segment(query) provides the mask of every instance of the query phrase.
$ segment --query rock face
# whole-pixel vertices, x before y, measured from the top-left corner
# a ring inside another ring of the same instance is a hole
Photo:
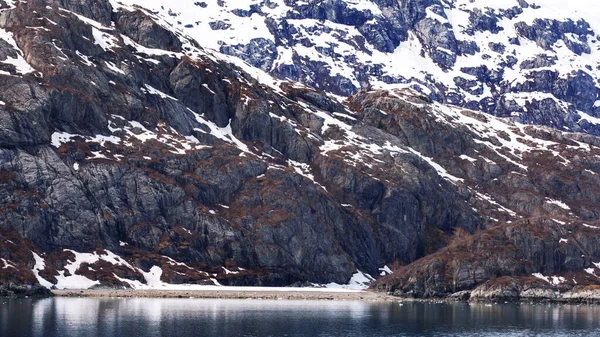
[[[182,34],[158,14],[141,8],[108,1],[17,1],[0,12],[0,256],[3,266],[0,283],[6,293],[43,293],[47,288],[132,287],[137,288],[176,284],[281,285],[336,282],[345,284],[357,270],[377,276],[384,265],[406,266],[381,282],[380,289],[422,297],[439,296],[473,288],[497,276],[522,277],[540,273],[538,279],[553,286],[555,276],[560,287],[597,283],[595,262],[600,260],[598,199],[600,138],[525,125],[474,111],[441,104],[415,90],[362,90],[345,100],[290,80],[280,81],[231,57],[199,47],[204,41]],[[331,20],[343,25],[365,25],[373,21],[368,10],[354,8],[341,1],[327,1],[322,10],[310,4],[296,4],[298,19]],[[389,24],[396,33],[369,37],[388,52],[411,35],[400,28],[418,26],[430,9],[402,4],[400,9],[384,12],[399,22]],[[451,48],[455,42],[448,27],[430,30],[428,44]],[[262,11],[282,9],[273,1],[232,14],[250,19]],[[572,100],[569,92],[581,88],[557,76],[558,92]],[[243,50],[261,57],[257,50],[279,50],[264,41]],[[473,29],[495,25],[483,19]],[[13,243],[21,247],[18,254],[11,249]],[[555,62],[550,57],[533,63]],[[470,79],[456,82],[468,87]],[[223,31],[227,24],[212,24]],[[469,70],[475,77],[482,69]]]
[[[214,55],[194,47],[196,43],[172,32],[145,10],[122,8],[112,11],[110,5],[97,2],[55,3],[22,2],[2,12],[7,74],[3,75],[1,113],[3,120],[1,152],[2,192],[0,219],[3,228],[31,243],[44,259],[34,269],[31,255],[20,262],[50,286],[67,287],[71,276],[86,277],[85,286],[131,286],[149,281],[145,275],[155,266],[161,269],[162,280],[174,283],[201,283],[286,285],[298,282],[345,283],[358,269],[375,275],[383,265],[397,260],[408,264],[424,254],[426,228],[449,234],[458,226],[471,231],[482,221],[452,186],[418,156],[408,151],[399,139],[359,120],[361,116],[321,92],[289,82],[262,82]],[[177,260],[190,273],[171,272]],[[112,259],[113,255],[130,262]]]
[[[356,1],[344,0],[271,0],[248,4],[232,0],[197,2],[189,0],[157,5],[153,9],[161,18],[198,40],[202,45],[242,59],[280,79],[291,79],[338,95],[351,96],[361,89],[398,87],[415,89],[436,101],[482,111],[523,123],[551,126],[556,128],[599,135],[598,72],[600,43],[597,38],[600,28],[600,23],[588,10],[596,4],[590,0],[581,0],[567,6],[563,1],[552,0],[536,5],[528,1],[514,0],[492,3],[476,0],[409,0],[399,1],[377,0]],[[144,1],[128,0],[127,4],[144,6]]]

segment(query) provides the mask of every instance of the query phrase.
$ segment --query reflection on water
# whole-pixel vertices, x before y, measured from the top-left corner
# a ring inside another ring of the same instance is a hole
[[[129,336],[335,336],[547,336],[600,336],[600,307],[591,306],[523,305],[501,304],[490,306],[483,304],[463,304],[391,303],[311,301],[229,300],[188,299],[128,299],[57,298],[53,299],[0,299],[0,336],[61,336]]]

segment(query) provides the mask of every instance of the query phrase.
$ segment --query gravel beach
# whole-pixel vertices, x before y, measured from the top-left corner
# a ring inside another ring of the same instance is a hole
[[[54,295],[60,297],[84,297],[117,298],[136,298],[140,297],[153,298],[200,298],[245,299],[260,299],[309,300],[347,300],[358,301],[362,300],[367,301],[397,301],[398,299],[382,293],[367,291],[355,291],[325,290],[309,288],[305,290],[298,288],[293,289],[275,288],[272,290],[266,290],[262,289],[258,290],[241,290],[237,287],[230,290],[226,288],[215,290],[132,290],[99,289],[89,290],[51,290]]]

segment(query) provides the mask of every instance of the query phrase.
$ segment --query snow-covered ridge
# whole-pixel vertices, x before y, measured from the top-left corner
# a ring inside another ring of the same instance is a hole
[[[95,42],[108,53],[120,48],[119,43],[133,48],[142,62],[156,63],[161,56],[198,59],[204,58],[233,63],[286,101],[285,95],[281,88],[282,81],[272,77],[274,69],[262,69],[248,65],[243,60],[224,54],[222,39],[211,43],[211,38],[223,38],[220,34],[232,34],[234,43],[243,44],[254,40],[257,33],[246,29],[243,34],[233,34],[229,29],[216,29],[212,21],[227,16],[229,22],[236,18],[236,24],[251,20],[259,20],[253,23],[268,25],[271,15],[288,16],[315,2],[299,3],[295,6],[288,6],[282,1],[266,3],[253,2],[257,7],[249,13],[240,12],[240,3],[194,2],[182,1],[168,6],[157,1],[141,3],[132,0],[122,1],[112,0],[114,10],[134,11],[139,6],[146,7],[158,24],[174,32],[181,38],[185,52],[177,53],[142,46],[113,28],[76,14],[78,19],[93,27]],[[452,167],[409,146],[371,138],[361,130],[357,112],[349,111],[330,113],[301,100],[292,101],[324,123],[320,130],[310,130],[287,118],[271,113],[270,117],[293,126],[297,133],[306,132],[309,138],[319,143],[320,153],[325,156],[340,155],[353,166],[364,165],[370,169],[383,170],[381,156],[413,155],[427,163],[443,178],[454,184],[464,184],[464,178],[451,173]],[[427,74],[419,70],[418,74],[410,75],[421,84],[411,89],[394,89],[397,85],[383,85],[391,96],[412,105],[426,109],[437,119],[456,128],[467,127],[474,134],[476,142],[487,147],[505,162],[511,163],[523,173],[529,169],[522,162],[524,155],[535,151],[549,152],[564,165],[570,164],[560,154],[561,144],[532,136],[525,126],[508,118],[482,118],[475,113],[458,106],[451,106],[438,103],[415,103],[414,98],[420,96],[427,86],[419,81],[428,81]],[[113,115],[108,125],[111,135],[82,136],[59,132],[53,133],[52,144],[57,148],[81,138],[90,143],[98,143],[104,150],[92,152],[88,159],[120,160],[120,155],[111,154],[110,145],[129,147],[150,142],[159,142],[172,154],[185,155],[188,151],[209,148],[198,140],[201,135],[209,135],[236,147],[242,152],[268,157],[235,137],[230,125],[219,127],[205,116],[188,109],[184,111],[198,123],[193,135],[183,135],[167,125],[159,125],[156,130],[150,130],[140,123]],[[315,48],[350,43],[348,36],[359,35],[336,35],[335,31],[350,25],[321,20],[293,18],[290,22],[297,24],[321,39],[337,38],[308,48]],[[450,13],[458,10],[462,13],[475,10],[476,2],[464,4],[458,2],[455,7],[448,7],[443,10],[427,8],[424,20],[451,21]],[[386,53],[376,49],[363,51],[373,61],[378,54],[388,54],[390,66],[397,69],[396,50],[407,47],[407,43],[422,41],[410,30],[406,39],[394,52]],[[366,12],[379,17],[384,16],[372,2],[342,2],[353,10]],[[287,166],[319,185],[308,164],[287,159]],[[148,84],[142,84],[139,90],[144,94],[179,103],[178,99]],[[506,93],[526,106],[529,99],[548,99],[552,94],[527,95],[522,93]],[[468,77],[463,70],[445,69],[433,75],[454,83],[457,72]],[[494,164],[498,164],[488,157],[462,154],[459,158],[475,165],[481,160]],[[125,65],[102,61],[102,65],[116,74],[125,75]],[[341,130],[342,138],[330,139],[324,135],[332,128]],[[465,39],[478,36],[481,32],[470,33],[465,25],[458,36]],[[566,148],[584,151],[591,149],[590,145],[576,142]],[[206,47],[217,49],[212,51],[194,48],[188,39],[195,39]],[[182,20],[191,13],[200,14],[191,27]],[[498,203],[484,192],[476,192],[478,198],[494,204]],[[405,50],[421,62],[429,57],[414,54],[414,47]],[[540,8],[520,7],[522,12],[514,17],[527,17],[525,13]],[[334,30],[318,31],[314,26],[335,25]],[[78,57],[95,66],[101,65],[90,61],[86,55],[79,53]],[[514,216],[515,212],[498,204],[498,208]],[[460,65],[460,59],[474,56],[464,53],[455,62]],[[569,206],[548,202],[567,211]],[[441,65],[431,60],[433,69],[440,69]],[[214,94],[209,85],[204,82],[203,88]],[[72,168],[79,171],[80,163],[75,163]],[[499,58],[506,57],[508,53],[497,53]],[[238,78],[242,82],[251,85],[245,78]],[[285,46],[293,51],[295,45]],[[204,21],[206,12],[210,22]],[[355,49],[348,49],[348,53],[354,53]],[[246,97],[246,105],[252,98]],[[281,168],[272,164],[270,168]],[[280,59],[280,65],[287,64]],[[258,33],[265,33],[257,28]],[[148,160],[153,158],[144,156]]]
[[[567,4],[563,1],[549,0],[534,4],[515,0],[505,1],[475,0],[432,1],[428,7],[409,1],[406,6],[414,8],[414,17],[410,16],[401,5],[386,7],[375,1],[339,1],[330,4],[319,0],[303,1],[287,1],[281,0],[240,2],[230,0],[180,1],[168,3],[163,1],[111,0],[115,8],[145,7],[176,30],[197,40],[203,47],[238,57],[278,78],[296,80],[336,94],[350,94],[361,88],[412,88],[429,95],[436,100],[512,118],[522,122],[544,124],[576,131],[598,132],[598,107],[596,103],[600,77],[596,70],[600,63],[600,43],[596,37],[600,29],[600,19],[587,9],[596,5],[593,1],[582,0]]]

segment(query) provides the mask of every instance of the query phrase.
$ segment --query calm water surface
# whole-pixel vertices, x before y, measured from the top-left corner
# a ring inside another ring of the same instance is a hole
[[[592,306],[524,305],[502,304],[490,306],[475,304],[380,303],[360,302],[238,300],[180,299],[79,299],[75,298],[33,299],[0,299],[0,337],[23,336],[65,337],[72,336],[92,337],[97,336],[221,336],[389,336],[600,336],[600,307]]]

